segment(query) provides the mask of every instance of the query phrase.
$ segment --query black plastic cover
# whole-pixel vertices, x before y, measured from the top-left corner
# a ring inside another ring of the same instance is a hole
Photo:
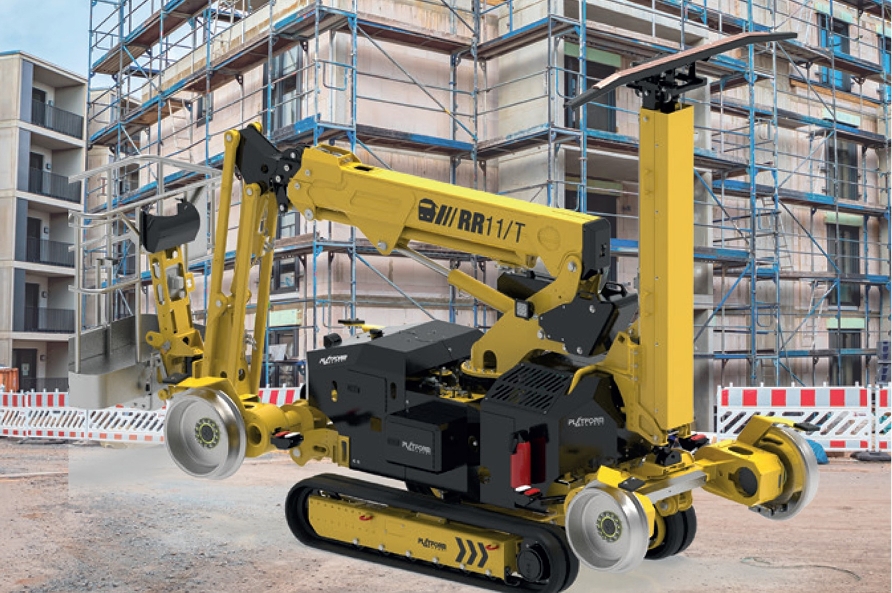
[[[467,413],[463,406],[437,401],[431,401],[420,405],[397,412],[387,417],[385,424],[385,432],[387,436],[386,459],[393,463],[437,473],[450,470],[464,464],[467,460]]]
[[[609,269],[611,256],[610,249],[611,230],[609,221],[604,218],[599,218],[584,224],[583,229],[582,264],[582,279],[586,280],[597,274],[602,273]]]
[[[180,201],[177,205],[177,214],[169,216],[152,215],[142,210],[141,214],[141,243],[146,250],[153,253],[170,249],[190,242],[194,240],[200,228],[201,221],[198,211],[194,205],[186,201]]]
[[[262,192],[272,191],[275,195],[278,204],[288,209],[290,204],[287,198],[287,186],[290,180],[300,169],[304,145],[280,151],[251,124],[240,130],[240,140],[236,155],[236,167],[245,183],[260,185]]]

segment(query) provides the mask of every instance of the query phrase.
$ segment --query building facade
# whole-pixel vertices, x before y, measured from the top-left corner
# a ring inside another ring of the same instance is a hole
[[[85,137],[86,79],[22,52],[0,53],[0,80],[5,81],[0,90],[0,150],[5,164],[0,169],[0,294],[7,295],[0,303],[0,366],[18,367],[21,389],[67,389],[68,359],[68,340],[75,328],[75,299],[69,288],[74,277],[75,255],[70,249],[75,232],[69,226],[69,212],[82,209],[81,183],[68,183],[68,176],[84,171],[86,146]]]
[[[219,167],[225,130],[258,120],[277,144],[332,142],[354,150],[369,164],[607,217],[614,232],[612,279],[635,288],[637,272],[637,96],[622,88],[578,114],[565,109],[565,100],[613,72],[643,60],[745,31],[794,31],[796,40],[736,51],[701,65],[709,84],[685,97],[695,108],[695,317],[697,417],[710,418],[716,384],[865,383],[877,381],[877,349],[889,337],[889,34],[890,3],[885,0],[749,2],[714,0],[692,4],[644,0],[559,1],[555,0],[476,1],[254,0],[149,2],[123,2],[123,9],[104,13],[95,7],[92,22],[92,78],[113,77],[114,85],[96,94],[90,108],[90,142],[115,159],[136,153],[161,155]],[[337,225],[309,223],[294,212],[281,218],[270,317],[268,376],[270,384],[299,383],[300,360],[326,333],[347,331],[339,320],[352,317],[390,325],[436,317],[486,327],[495,313],[447,286],[440,277],[400,258],[381,259],[363,237]],[[494,282],[495,266],[467,254],[430,249],[431,256]],[[158,181],[143,171],[120,172],[135,189],[121,199],[139,199]],[[208,271],[197,256],[194,271]]]

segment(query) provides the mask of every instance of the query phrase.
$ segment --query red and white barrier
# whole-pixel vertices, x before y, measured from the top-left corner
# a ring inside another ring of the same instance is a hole
[[[23,438],[56,438],[105,442],[155,444],[164,442],[164,422],[166,408],[151,411],[132,408],[116,407],[97,410],[88,410],[66,407],[67,392],[5,392],[0,394],[0,436]],[[277,405],[291,404],[299,400],[300,388],[263,388],[258,394],[262,402]]]
[[[28,436],[29,428],[28,418],[29,414],[26,408],[20,408],[4,407],[0,409],[0,436],[9,437],[24,437]]]
[[[47,409],[43,408],[31,408],[28,415],[29,437],[44,438],[84,439],[84,432],[87,426],[87,416],[85,410],[70,408]]]
[[[874,394],[872,389],[861,387],[736,387],[718,388],[716,412],[716,431],[725,438],[731,438],[737,435],[753,415],[785,417],[796,422],[810,423],[820,427],[817,432],[809,434],[808,438],[819,443],[828,451],[860,451],[873,450],[877,447],[878,417],[874,409]],[[888,434],[889,419],[887,413],[886,422]]]
[[[862,387],[828,387],[788,387],[728,388],[720,389],[721,405],[727,407],[789,408],[795,410],[801,408],[866,408],[870,406],[870,390]]]
[[[117,407],[98,410],[91,410],[87,412],[88,420],[84,439],[102,442],[149,443],[164,443],[164,418],[166,414],[166,407],[159,410],[151,411]]]
[[[887,452],[892,451],[892,400],[890,400],[890,387],[877,388],[875,392],[874,408],[875,424],[874,435],[875,439],[874,444],[874,450],[885,451]]]
[[[300,387],[288,387],[286,388],[260,388],[258,395],[262,402],[279,406],[293,403],[299,400],[300,391]]]
[[[53,408],[66,406],[68,392],[50,391],[31,391],[29,392],[6,392],[0,393],[0,407],[6,408],[11,407],[15,408],[20,407]]]
[[[819,426],[821,430],[808,436],[830,451],[892,450],[892,400],[889,388],[839,387],[736,387],[718,388],[716,400],[716,432],[719,438],[734,438],[753,415],[778,416]],[[119,407],[100,410],[84,410],[66,407],[67,392],[43,392],[13,393],[0,393],[0,436],[24,438],[62,438],[124,443],[163,443],[163,426],[166,409],[151,411]],[[292,404],[300,399],[300,387],[262,388],[257,394],[262,402],[277,405]]]

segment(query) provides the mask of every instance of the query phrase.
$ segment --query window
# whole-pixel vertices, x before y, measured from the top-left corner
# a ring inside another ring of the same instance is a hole
[[[276,292],[296,292],[299,287],[299,259],[294,257],[274,261],[273,266],[271,291]],[[298,217],[296,212],[290,212],[279,215],[277,225],[277,238],[282,239],[296,237],[298,229]]]
[[[856,143],[842,141],[830,136],[826,141],[825,165],[826,179],[826,194],[839,199],[860,200],[859,173],[859,148]]]
[[[265,362],[265,367],[262,373],[261,380],[267,387],[293,387],[302,384],[301,373],[303,363],[297,361],[297,346],[299,338],[297,329],[289,329],[285,330],[270,330],[267,356]]]
[[[829,346],[835,353],[830,359],[830,385],[852,386],[862,382],[862,359],[861,355],[839,353],[840,350],[849,349],[861,349],[861,330],[830,330],[829,337]]]
[[[299,263],[297,257],[285,258],[287,259],[278,260],[273,263],[272,280],[272,292],[296,292],[299,288]]]
[[[139,188],[139,164],[130,164],[118,170],[118,195],[123,196],[135,191]]]
[[[300,86],[299,79],[301,75],[301,47],[294,47],[272,58],[269,80],[271,86],[269,99],[264,93],[264,101],[270,100],[271,127],[272,131],[292,125],[300,120]]]
[[[297,212],[289,212],[280,215],[278,218],[278,231],[277,238],[289,238],[297,235]]]
[[[821,47],[829,49],[834,53],[850,54],[850,42],[848,33],[849,27],[847,23],[825,14],[819,14],[820,42]],[[822,67],[820,71],[820,78],[821,82],[847,92],[851,90],[851,75],[836,69]]]
[[[565,90],[568,97],[576,96],[580,91],[588,88],[617,71],[615,67],[591,61],[586,61],[586,79],[582,89],[578,89],[578,78],[574,73],[579,72],[579,59],[566,55],[565,62]],[[587,128],[591,130],[598,130],[610,132],[616,132],[616,91],[612,91],[601,97],[594,103],[589,104],[587,112]],[[575,110],[567,108],[565,118],[565,126],[579,129],[579,119],[581,110]]]
[[[827,231],[828,242],[827,251],[831,261],[828,261],[828,271],[835,272],[838,267],[840,277],[844,279],[847,275],[860,275],[860,227],[847,225],[827,224]],[[832,290],[829,295],[830,304],[834,306],[849,306],[856,307],[860,306],[860,288],[858,284],[840,281],[839,290]]]
[[[197,126],[202,126],[213,119],[213,112],[214,108],[213,101],[213,94],[212,92],[200,97],[194,102],[194,110],[193,115]]]

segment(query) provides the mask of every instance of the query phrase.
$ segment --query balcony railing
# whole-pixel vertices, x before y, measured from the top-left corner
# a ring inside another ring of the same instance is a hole
[[[29,173],[29,181],[28,190],[29,192],[51,197],[58,198],[67,201],[77,203],[81,203],[81,182],[69,183],[67,177],[47,172],[34,168],[30,168]]]
[[[28,262],[68,267],[74,267],[75,263],[74,253],[69,250],[70,244],[61,242],[29,237],[27,240],[26,258]]]
[[[31,123],[80,139],[83,139],[83,124],[84,120],[83,116],[78,115],[48,104],[32,99]]]
[[[26,307],[24,309],[25,314],[24,323],[24,331],[29,332],[70,333],[74,333],[75,323],[75,311],[67,309],[60,309],[36,307]]]

